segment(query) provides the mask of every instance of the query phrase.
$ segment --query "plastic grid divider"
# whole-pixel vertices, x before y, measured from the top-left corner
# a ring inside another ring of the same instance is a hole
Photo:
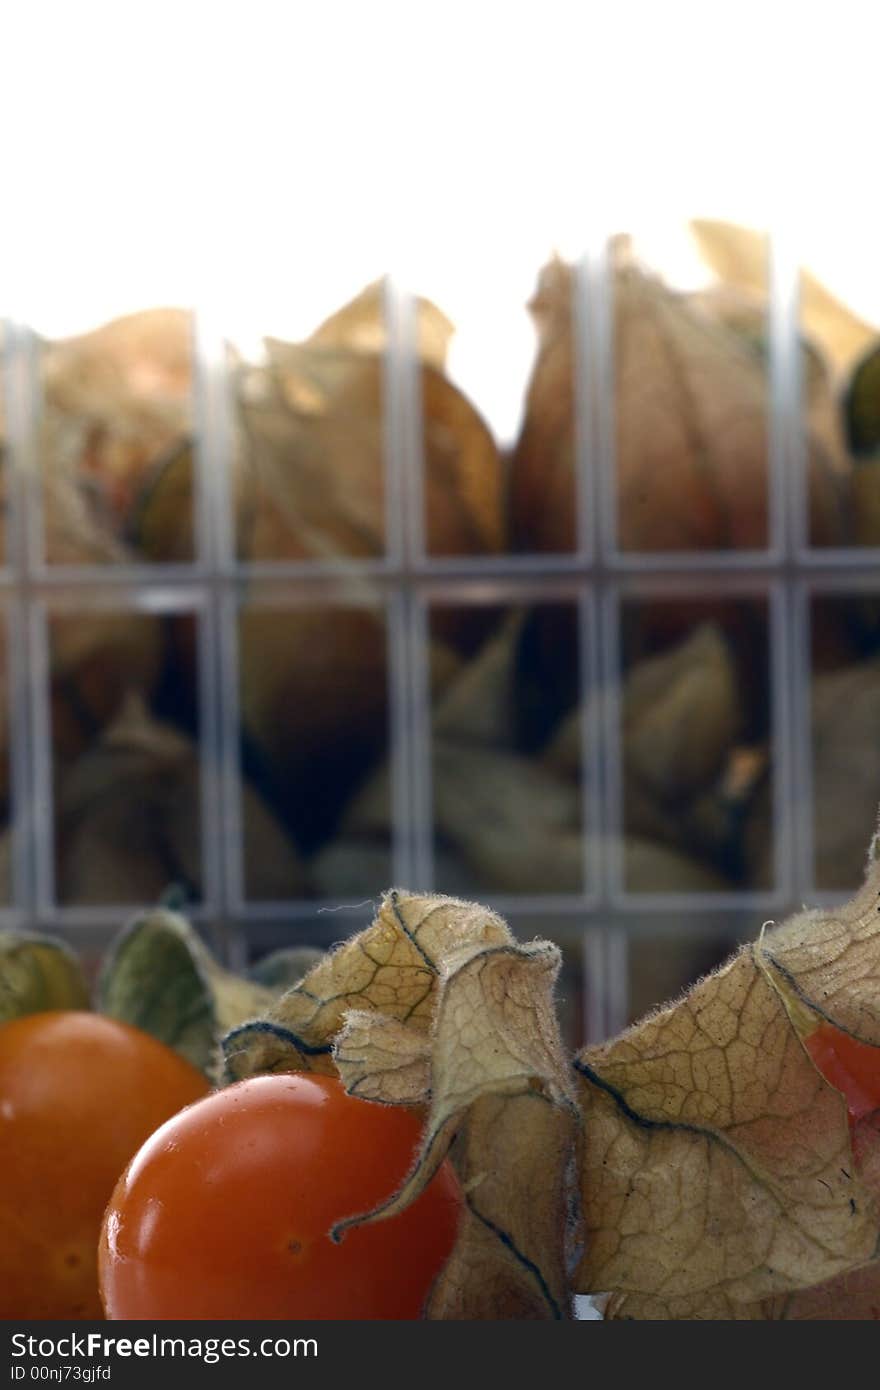
[[[38,539],[41,502],[35,460],[37,397],[31,334],[13,325],[7,330],[6,362],[11,468],[10,562],[0,581],[7,593],[15,862],[13,919],[43,926],[82,927],[117,921],[117,909],[59,909],[52,900],[47,831],[51,826],[45,628],[38,617],[44,602],[74,591],[88,604],[99,590],[164,605],[172,597],[203,605],[199,636],[206,896],[195,918],[232,929],[226,954],[243,961],[248,927],[311,920],[324,911],[340,911],[346,920],[362,914],[362,905],[311,901],[247,903],[242,885],[236,631],[240,589],[256,581],[284,581],[304,596],[370,581],[375,590],[387,589],[393,780],[394,872],[399,881],[430,880],[431,840],[425,603],[443,585],[461,601],[478,601],[498,586],[538,599],[567,579],[575,583],[584,616],[596,604],[599,625],[584,617],[584,707],[603,699],[602,737],[585,727],[586,852],[593,869],[607,873],[598,896],[495,898],[514,923],[536,916],[583,933],[590,1037],[616,1031],[626,1015],[626,938],[634,930],[661,931],[670,914],[701,918],[708,929],[793,897],[812,882],[807,784],[809,761],[809,592],[866,585],[880,551],[809,550],[805,545],[805,464],[798,380],[796,271],[788,247],[771,240],[769,333],[771,545],[764,551],[637,555],[620,552],[615,545],[611,288],[605,245],[596,242],[576,270],[576,416],[579,546],[570,556],[431,557],[425,554],[423,465],[413,302],[389,279],[385,297],[388,333],[385,371],[388,550],[380,561],[239,562],[235,556],[230,493],[230,401],[221,325],[196,313],[197,547],[194,565],[47,566]],[[595,848],[613,841],[620,818],[613,760],[618,756],[619,632],[611,613],[631,574],[636,585],[662,580],[710,589],[742,580],[772,596],[776,634],[770,643],[773,664],[777,881],[775,894],[626,896],[618,893],[620,866]],[[44,687],[32,719],[31,698],[41,679]]]
[[[27,925],[37,917],[39,890],[36,875],[36,848],[41,829],[38,803],[32,787],[32,693],[34,682],[28,615],[33,595],[31,583],[33,525],[32,521],[36,473],[34,453],[35,425],[34,355],[32,337],[21,324],[7,322],[4,334],[4,382],[8,433],[9,505],[7,516],[7,570],[3,577],[13,596],[9,614],[8,678],[9,682],[13,860],[12,887],[12,917]]]

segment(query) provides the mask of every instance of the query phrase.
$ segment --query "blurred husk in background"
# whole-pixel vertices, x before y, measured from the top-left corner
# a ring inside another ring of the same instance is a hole
[[[610,249],[616,545],[625,554],[759,550],[770,543],[767,241],[749,230],[703,220],[692,225],[696,246],[716,280],[709,289],[676,292],[640,262],[623,236]],[[773,879],[771,630],[765,601],[747,594],[707,596],[696,577],[690,592],[657,594],[646,583],[621,610],[621,686],[614,705],[621,742],[621,845],[598,842],[600,855],[620,851],[623,887],[636,895],[769,888]],[[590,889],[582,754],[605,732],[606,690],[581,691],[578,621],[562,602],[433,604],[427,656],[437,887],[462,895],[577,893]],[[241,809],[247,894],[256,900],[375,894],[390,880],[391,806],[388,635],[382,591],[360,577],[322,603],[273,595],[245,577],[237,633],[244,780]],[[82,906],[153,899],[173,880],[196,902],[203,892],[197,629],[191,615],[127,615],[86,605],[52,617],[51,706],[59,900]],[[196,478],[192,316],[179,308],[136,313],[77,338],[38,344],[42,406],[37,437],[46,559],[53,564],[185,563],[194,560]],[[299,343],[268,338],[260,361],[229,349],[231,492],[234,552],[240,563],[382,558],[388,544],[385,460],[388,451],[382,291],[375,283]],[[446,366],[453,325],[430,300],[415,301],[416,379],[423,421],[425,553],[434,557],[569,553],[577,546],[574,268],[555,257],[543,268],[531,303],[538,341],[518,439],[507,457]],[[880,350],[875,332],[806,274],[800,287],[807,541],[817,548],[880,545]],[[864,825],[876,798],[874,746],[880,599],[858,592],[813,611],[810,717],[815,751],[816,886],[847,889],[859,880]],[[658,998],[692,976],[685,939],[657,961]],[[9,808],[8,717],[0,719],[0,801]],[[11,854],[7,834],[0,846],[7,896]]]

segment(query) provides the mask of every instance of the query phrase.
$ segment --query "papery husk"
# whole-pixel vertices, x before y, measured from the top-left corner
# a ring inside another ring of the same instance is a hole
[[[232,497],[240,560],[318,559],[382,554],[385,545],[383,357],[386,338],[378,286],[372,286],[322,324],[304,344],[266,339],[267,363],[238,365],[231,376],[236,405]],[[497,548],[500,522],[499,465],[487,431],[474,410],[441,375],[451,326],[435,305],[419,300],[418,343],[424,365],[427,450],[438,471],[460,472],[464,509],[456,519],[454,499],[449,514],[453,548],[467,544],[467,505],[476,507],[477,548]],[[194,465],[191,444],[179,442],[145,479],[131,530],[132,538],[152,559],[183,560],[192,541],[180,518],[192,509]],[[449,509],[449,500],[434,496],[434,512]],[[447,465],[447,451],[452,450],[454,461]]]
[[[111,519],[83,485],[78,452],[86,423],[75,418],[78,410],[88,413],[101,393],[103,377],[125,376],[107,355],[123,348],[122,341],[130,323],[126,320],[84,338],[42,345],[46,395],[37,444],[41,479],[41,558],[63,565],[114,565],[130,558],[113,531]],[[129,615],[86,604],[73,621],[60,612],[50,619],[51,660],[50,691],[54,757],[63,761],[76,756],[91,744],[133,687],[149,693],[159,673],[161,637],[157,620],[143,613],[134,624]],[[7,795],[8,761],[0,756],[0,797]],[[0,717],[0,749],[8,739],[8,719]],[[0,699],[5,707],[9,677],[0,681]],[[0,656],[3,672],[8,661],[4,644]],[[78,445],[71,444],[64,431],[77,436]],[[112,419],[116,406],[107,406],[107,419]],[[6,428],[0,408],[0,437]]]
[[[181,889],[184,899],[197,900],[203,892],[201,767],[197,746],[178,730],[151,717],[138,696],[131,696],[97,744],[71,767],[59,773],[57,790],[56,889],[59,901],[67,906],[124,905],[156,901],[173,885]],[[302,895],[307,891],[307,876],[292,844],[254,792],[245,783],[242,792],[243,847],[255,893],[272,898]]]
[[[578,788],[542,767],[538,759],[516,751],[516,683],[517,649],[527,615],[514,611],[474,659],[460,670],[437,703],[433,723],[432,779],[435,829],[440,840],[454,852],[462,868],[460,891],[500,889],[516,892],[580,892],[584,877],[581,794]],[[390,842],[390,772],[384,764],[355,795],[340,825],[340,843],[325,850],[314,869],[326,892],[335,876],[341,892],[353,891],[352,873],[372,866],[379,851]],[[344,844],[360,841],[360,854]]]
[[[379,287],[375,284],[324,322],[308,340],[298,343],[266,338],[266,362],[238,364],[231,374],[235,408],[233,499],[239,559],[245,561],[322,559],[381,556],[386,547],[385,461],[387,422],[384,349],[386,338]],[[474,407],[442,372],[452,326],[430,301],[417,301],[418,376],[424,434],[426,544],[436,554],[498,553],[505,541],[501,459],[489,430]],[[150,558],[179,561],[184,538],[165,497],[191,497],[192,453],[178,448],[149,480],[139,502],[137,535],[148,541]],[[158,524],[152,507],[159,507],[167,524]]]
[[[799,287],[801,321],[805,331],[821,348],[837,373],[845,373],[878,331],[839,300],[808,270],[801,270]],[[702,258],[727,286],[760,295],[767,293],[767,236],[752,229],[728,222],[710,219],[693,219],[689,225]]]
[[[300,605],[283,610],[246,605],[242,610],[238,628],[241,720],[250,766],[258,787],[282,816],[305,852],[332,833],[342,807],[370,768],[385,752],[388,735],[388,651],[384,613],[374,606],[331,607]]]
[[[559,777],[518,746],[517,712],[521,642],[531,615],[515,609],[438,702],[433,722],[432,786],[435,833],[445,845],[455,850],[466,867],[471,891],[543,892],[583,892],[585,869],[582,837],[583,809],[581,787]]]
[[[660,806],[699,794],[718,778],[742,729],[742,713],[737,671],[729,646],[717,624],[702,624],[673,648],[635,663],[624,676],[621,693],[621,732],[625,775]],[[578,774],[582,763],[583,711],[576,711],[559,727],[544,755],[545,763],[569,778]]]
[[[581,782],[584,713],[576,709],[565,718],[541,755],[517,751],[518,648],[529,615],[514,611],[474,660],[464,667],[437,704],[432,725],[432,781],[436,856],[435,879],[447,893],[583,892],[586,873]],[[707,850],[719,851],[709,807],[701,799],[710,792],[717,798],[717,838],[732,833],[724,815],[734,805],[720,778],[733,751],[741,719],[738,685],[729,650],[716,627],[704,626],[677,649],[634,667],[623,688],[626,835],[622,848],[625,880],[630,891],[721,891],[731,884],[711,863],[701,864],[686,852],[701,825]],[[338,840],[321,852],[312,869],[322,891],[341,896],[361,891],[383,873],[391,837],[390,770],[384,765],[353,798],[342,821]]]
[[[838,1320],[880,1320],[880,1261],[875,1261],[825,1284],[769,1302],[760,1309],[765,1320],[807,1320],[811,1321]]]
[[[192,387],[192,314],[180,308],[160,307],[119,317],[84,334],[52,342],[44,362],[45,387],[52,402],[70,414],[85,413],[109,419],[130,413],[150,422],[165,403],[188,401]]]
[[[152,339],[150,315],[118,321],[84,337],[41,346],[45,397],[39,426],[37,463],[41,471],[41,557],[56,565],[119,565],[133,558],[119,539],[109,505],[97,501],[81,455],[88,435],[95,449],[101,429],[124,429],[116,414],[124,411],[124,392],[136,399],[138,349]],[[159,674],[161,637],[158,620],[144,613],[135,622],[126,614],[86,603],[72,618],[61,612],[50,618],[52,732],[54,757],[63,760],[80,754],[114,715],[130,689],[150,692]],[[7,721],[0,722],[5,737]]]
[[[13,894],[13,836],[10,828],[5,828],[0,834],[0,903],[5,905],[11,903]]]
[[[626,883],[633,891],[651,891],[648,857],[640,842],[657,841],[658,891],[668,890],[675,863],[680,864],[684,882],[720,883],[745,798],[751,794],[751,784],[734,791],[728,774],[744,733],[745,716],[741,674],[731,645],[717,623],[701,623],[671,648],[634,662],[623,678],[620,703]],[[478,813],[495,781],[500,806],[499,823],[516,816],[518,802],[536,801],[535,821],[540,823],[544,806],[551,833],[553,820],[573,834],[567,853],[573,864],[582,834],[581,784],[586,732],[603,728],[603,693],[595,692],[589,709],[574,708],[559,722],[537,759],[507,759],[507,774],[497,758],[493,775],[483,778],[477,765],[470,762],[478,718],[515,736],[511,711],[516,701],[515,643],[519,633],[502,629],[480,658],[450,690],[437,714],[435,771],[437,812],[462,782],[473,785],[473,814],[462,804],[458,809],[472,842],[461,846],[465,854],[491,832],[492,819]],[[468,689],[472,712],[467,726],[457,715],[459,728],[447,752],[443,743],[444,724],[454,725],[449,712],[463,690]],[[447,814],[439,821],[443,834],[456,844],[455,815]],[[524,806],[514,843],[527,838],[528,813]],[[553,865],[564,843],[560,838],[544,864]],[[505,776],[510,785],[499,790],[497,780]],[[562,887],[574,881],[569,875],[559,881]],[[662,845],[678,854],[659,854]],[[456,741],[464,746],[455,758]],[[519,771],[528,760],[528,774]],[[548,852],[546,844],[534,857]]]
[[[880,547],[880,451],[877,456],[858,463],[854,469],[852,482],[853,496],[855,544],[859,546]],[[880,617],[876,600],[866,597],[858,606],[862,621],[875,641],[880,627]]]
[[[264,364],[240,364],[233,369],[234,419],[232,497],[238,558],[243,562],[328,560],[379,557],[386,547],[385,458],[388,426],[380,294],[375,285],[319,328],[306,343],[267,340]],[[352,790],[383,753],[387,742],[388,642],[384,608],[377,593],[353,582],[350,595],[329,607],[292,604],[284,610],[283,630],[274,614],[256,605],[243,607],[239,635],[242,716],[246,746],[259,785],[307,853],[329,837]],[[501,461],[491,434],[472,405],[433,363],[441,361],[450,329],[437,307],[420,301],[417,324],[424,359],[419,366],[424,435],[427,545],[438,554],[496,554],[505,542]],[[155,560],[185,559],[178,519],[192,493],[192,450],[181,446],[151,478],[136,513],[136,541]],[[493,617],[467,608],[450,615],[440,636],[453,660],[478,645]],[[181,686],[191,688],[195,664],[178,650]]]
[[[833,478],[843,519],[842,534],[827,530],[812,537],[815,545],[872,545],[880,542],[880,471],[867,454],[865,465],[853,467],[853,458],[859,458],[852,438],[854,415],[845,402],[841,411],[839,374],[818,339],[800,339],[800,381],[804,426],[808,437],[826,460],[828,473]],[[689,303],[736,332],[748,345],[765,371],[768,364],[768,289],[746,291],[726,283],[687,298]],[[819,668],[831,668],[856,658],[865,636],[875,637],[880,621],[877,605],[868,598],[852,598],[847,622],[828,621],[821,611],[813,615],[812,632],[814,663]],[[821,500],[820,491],[825,486],[826,475],[813,470],[808,485],[817,495],[810,498],[810,507]],[[830,508],[830,493],[822,506]]]
[[[867,460],[880,457],[880,347],[875,339],[864,357],[857,363],[847,384],[844,402],[844,414],[849,447],[856,458]]]
[[[463,745],[436,744],[433,758],[435,830],[449,844],[454,845],[470,870],[472,889],[518,893],[583,893],[586,875],[583,841],[583,807],[580,789],[563,782],[526,757],[497,750],[468,749]]]
[[[801,338],[799,344],[799,379],[805,427],[810,438],[821,448],[830,468],[845,480],[850,472],[839,404],[839,384],[831,364],[814,340]],[[769,302],[769,286],[762,292],[746,293],[723,283],[708,290],[687,296],[687,303],[736,333],[743,340],[765,372],[769,370]],[[842,494],[846,496],[845,481]]]
[[[574,822],[560,830],[551,815],[560,805],[557,783],[529,782],[530,791],[538,787],[539,816],[519,784],[523,767],[502,755],[491,773],[490,786],[499,791],[500,803],[494,802],[488,830],[480,801],[464,810],[470,770],[463,751],[459,765],[443,767],[454,786],[440,798],[444,809],[452,807],[455,817],[436,824],[433,881],[441,891],[461,896],[483,893],[528,894],[547,882],[551,892],[576,891],[583,883],[590,884],[583,832]],[[319,891],[343,899],[354,897],[389,870],[390,819],[386,808],[389,791],[388,769],[383,769],[353,802],[338,838],[309,865]],[[624,885],[630,893],[723,893],[735,886],[730,879],[708,864],[657,841],[630,835],[620,840],[601,837],[591,846],[601,864],[619,853]],[[664,965],[657,973],[656,990],[646,1002],[657,1005],[705,970],[701,943],[673,940],[664,945]],[[483,764],[477,764],[477,781]]]
[[[0,563],[5,564],[7,560],[7,548],[6,520],[10,510],[10,492],[9,473],[11,465],[10,453],[7,440],[8,431],[7,418],[7,382],[11,380],[11,370],[9,364],[5,325],[0,325],[0,440]]]
[[[239,395],[243,444],[239,553],[243,559],[295,559],[381,555],[386,547],[384,456],[387,426],[383,359],[353,352],[269,341],[269,366],[252,369],[242,380]],[[500,460],[490,433],[466,398],[434,368],[423,365],[420,377],[425,459],[425,521],[428,552],[438,554],[494,554],[502,547],[503,527]]]
[[[384,305],[384,281],[378,280],[371,283],[352,300],[325,319],[310,336],[309,342],[322,348],[343,349],[376,354],[383,352],[387,345],[387,330]],[[455,330],[454,325],[432,301],[418,296],[413,302],[416,352],[420,360],[441,370],[445,369],[449,344]]]
[[[181,563],[192,559],[193,519],[196,502],[195,483],[195,457],[193,441],[188,435],[175,440],[144,472],[141,486],[127,514],[125,536],[133,551],[147,561]]]
[[[61,939],[37,933],[0,929],[0,1024],[29,1014],[55,1010],[84,1010],[90,1007],[88,986],[76,953]]]
[[[487,908],[446,898],[425,898],[395,890],[385,895],[373,925],[344,942],[340,948],[326,955],[300,985],[284,994],[269,1017],[245,1026],[223,1042],[229,1081],[274,1068],[274,1057],[294,1053],[299,1061],[293,1069],[335,1071],[331,1046],[351,1010],[379,1012],[385,1017],[404,1021],[426,1035],[430,1031],[439,981],[439,964],[449,953],[475,939],[487,946],[508,944],[511,936],[503,920]]]
[[[738,334],[707,317],[635,265],[622,265],[613,275],[616,491],[618,543],[623,550],[660,551],[764,548],[768,543],[768,387],[761,365]],[[512,512],[517,549],[566,552],[575,545],[574,394],[575,374],[571,268],[557,259],[543,270],[533,306],[540,329],[539,350],[528,392],[525,418],[511,464]],[[833,465],[818,441],[808,438],[809,534],[814,545],[846,543],[846,505]]]
[[[242,603],[237,631],[240,711],[245,772],[254,789],[287,830],[297,851],[310,855],[335,832],[347,801],[387,750],[390,687],[388,633],[380,596],[357,582],[332,603]],[[180,701],[195,702],[199,661],[191,622],[171,620],[168,665]],[[433,641],[428,651],[429,681],[435,691],[443,689],[461,667],[461,656],[445,642]],[[389,877],[387,868],[377,879],[373,877],[357,891],[363,896]],[[248,895],[266,897],[255,884]]]
[[[338,1241],[353,1224],[386,1219],[415,1199],[450,1150],[462,1182],[466,1208],[455,1249],[431,1292],[425,1312],[427,1318],[560,1318],[572,1315],[565,1273],[571,1235],[570,1181],[580,1131],[570,1077],[551,1001],[560,952],[547,942],[516,944],[504,922],[489,910],[450,898],[420,896],[394,891],[387,895],[372,926],[339,947],[261,1018],[232,1031],[223,1042],[228,1080],[274,1071],[305,1070],[339,1074],[349,1092],[381,1103],[429,1106],[423,1141],[412,1171],[402,1188],[374,1212],[351,1214],[333,1229]]]
[[[133,623],[131,615],[86,602],[80,610],[60,609],[50,614],[50,694],[53,754],[59,763],[73,759],[90,746],[133,688],[150,695],[160,672],[161,634],[158,619],[143,613]],[[57,460],[47,464],[43,478],[42,509],[44,554],[56,564],[120,564],[131,558],[114,536],[107,520],[90,503],[74,471]],[[8,700],[9,683],[7,643],[0,643],[0,803],[8,797],[9,762],[7,753],[9,733]],[[2,455],[3,412],[0,408],[0,451]]]
[[[453,1157],[469,1199],[454,1253],[434,1284],[425,1314],[431,1320],[491,1319],[524,1320],[569,1319],[572,1314],[566,1267],[569,1241],[566,1222],[579,1125],[569,1108],[550,1104],[540,1092],[525,1090],[508,1095],[485,1095],[471,1104],[457,1136]]]
[[[91,747],[109,722],[117,715],[127,697],[136,691],[148,698],[158,679],[161,655],[161,632],[158,620],[149,614],[138,614],[134,622],[131,615],[87,606],[82,610],[66,610],[49,615],[50,658],[49,691],[53,759],[57,765],[66,767]],[[11,682],[7,641],[0,641],[0,805],[7,803],[10,792],[9,723],[9,694]]]
[[[53,753],[59,764],[67,765],[90,747],[130,698],[150,699],[159,678],[162,656],[162,632],[158,618],[146,613],[132,614],[88,607],[84,612],[69,610],[50,616],[51,667],[50,688]]]
[[[155,909],[136,917],[114,941],[103,962],[98,984],[97,1007],[104,1014],[140,1028],[178,1052],[200,1070],[212,1075],[220,1037],[242,1020],[270,1006],[279,992],[221,968],[185,917],[165,909]]]
[[[875,342],[864,358],[857,364],[847,385],[843,406],[847,437],[854,461],[852,485],[853,495],[855,543],[862,546],[880,547],[880,349]],[[880,632],[880,612],[876,599],[866,596],[858,606],[864,626],[875,643]]]
[[[762,547],[768,543],[767,396],[762,376],[734,336],[697,319],[680,299],[633,266],[615,276],[615,347],[617,514],[619,543],[624,550],[661,550]]]
[[[480,894],[527,894],[556,874],[551,892],[577,891],[583,883],[590,885],[582,833],[572,829],[532,842],[529,821],[525,816],[511,829],[509,820],[504,823],[510,839],[507,860],[497,850],[498,836],[492,835],[487,849],[478,821],[469,821],[454,838],[445,827],[434,850],[434,883],[442,892],[460,896]],[[658,842],[628,835],[621,840],[599,837],[594,846],[599,863],[613,855],[620,854],[624,886],[629,893],[722,893],[735,887],[731,879],[707,864]],[[344,831],[309,864],[315,884],[325,895],[350,900],[388,871],[390,857],[387,838],[356,833],[354,828]],[[703,972],[684,965],[676,977],[679,982]],[[527,879],[527,872],[515,862],[520,852],[536,877]],[[684,944],[668,948],[686,959],[691,948]],[[650,1001],[657,1004],[669,996],[661,990]],[[356,800],[351,811],[355,822],[361,803]],[[466,838],[478,842],[472,848],[463,847]],[[512,768],[511,777],[516,777],[520,769]]]
[[[800,1041],[823,1021],[880,1049],[880,936],[876,912],[880,867],[872,862],[861,892],[841,909],[806,911],[764,934],[673,1006],[644,1020],[617,1039],[582,1051],[576,1059],[585,1124],[584,1160],[581,1176],[587,1242],[574,1285],[578,1292],[603,1291],[614,1295],[606,1315],[642,1318],[779,1317],[780,1300],[840,1279],[872,1263],[880,1246],[880,1135],[861,1127],[852,1139],[844,1097],[818,1072]]]
[[[720,935],[706,930],[705,920],[699,917],[690,928],[677,925],[664,930],[651,927],[642,917],[640,932],[628,934],[626,947],[627,969],[627,1022],[633,1024],[679,1000],[703,978],[723,965],[740,946],[744,933],[736,923]],[[697,863],[647,844],[643,852],[653,860],[644,869],[644,887],[655,893],[709,893],[730,890],[732,886]]]
[[[880,1252],[871,1262],[824,1283],[765,1303],[761,1310],[767,1320],[880,1320]],[[880,1199],[880,1110],[875,1110],[851,1126],[853,1154],[859,1175],[876,1197]]]
[[[699,793],[718,777],[742,728],[742,715],[736,668],[729,647],[717,625],[703,625],[674,650],[635,665],[627,675],[624,686],[623,727],[624,758],[631,774],[660,801],[672,801]]]
[[[813,867],[813,880],[818,891],[852,893],[863,878],[865,870],[864,828],[875,815],[880,777],[880,744],[876,735],[880,724],[880,659],[874,658],[833,671],[817,673],[810,686],[810,711]],[[767,880],[774,856],[772,789],[766,785],[751,807],[744,831],[744,845],[752,881]]]
[[[146,477],[163,456],[192,432],[193,332],[191,313],[177,308],[159,308],[123,316],[80,336],[42,344],[41,377],[44,399],[38,438],[40,467],[45,483],[47,513],[55,509],[53,494],[58,487],[73,486],[96,523],[119,541],[128,533],[130,511]],[[47,558],[54,563],[80,563],[87,559],[78,535],[66,534],[63,524],[47,526]],[[187,559],[193,556],[192,512],[187,518]]]
[[[641,1297],[619,1296],[610,1299],[605,1312],[606,1319],[643,1317],[700,1320],[712,1319],[766,1321],[793,1320],[823,1321],[828,1320],[877,1320],[880,1316],[880,1260],[875,1259],[816,1285],[768,1298],[756,1303],[742,1303],[720,1291],[713,1291],[710,1295],[667,1301]],[[873,1130],[871,1155],[873,1172],[864,1171],[861,1176],[875,1197],[880,1193],[877,1168],[880,1160],[880,1111],[868,1119]]]

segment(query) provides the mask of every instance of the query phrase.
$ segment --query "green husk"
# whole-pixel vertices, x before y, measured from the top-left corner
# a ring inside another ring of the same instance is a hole
[[[162,908],[137,916],[114,942],[103,965],[98,986],[97,1008],[105,1014],[138,1027],[165,1043],[206,1073],[211,1073],[218,1039],[233,1026],[266,1009],[275,997],[277,990],[230,973],[216,962],[185,917]]]
[[[0,934],[0,1024],[33,1013],[60,1009],[77,1010],[90,1008],[89,992],[85,977],[75,954],[61,941],[53,937],[4,929]]]

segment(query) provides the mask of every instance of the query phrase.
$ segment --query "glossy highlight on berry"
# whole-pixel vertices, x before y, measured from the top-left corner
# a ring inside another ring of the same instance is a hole
[[[107,1318],[120,1319],[418,1319],[432,1284],[451,1253],[460,1220],[461,1194],[451,1165],[444,1163],[424,1193],[405,1211],[389,1219],[349,1229],[337,1243],[329,1234],[337,1221],[375,1209],[399,1187],[413,1163],[421,1132],[421,1118],[408,1109],[363,1101],[348,1095],[336,1077],[292,1073],[253,1077],[213,1093],[160,1128],[139,1151],[120,1180],[107,1211],[99,1251],[101,1291]]]

